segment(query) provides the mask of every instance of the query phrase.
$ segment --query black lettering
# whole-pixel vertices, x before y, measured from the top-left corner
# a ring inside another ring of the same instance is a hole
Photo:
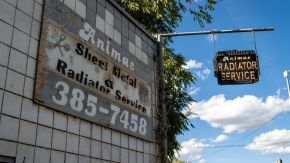
[[[67,67],[67,63],[59,59],[58,58],[57,68],[58,72],[61,72],[64,76],[65,74],[65,70]]]
[[[99,67],[102,69],[104,69],[104,62],[100,60],[99,63]]]
[[[119,78],[120,76],[121,71],[120,68],[118,68],[114,66],[113,71],[113,75]]]
[[[82,70],[81,73],[77,73],[76,76],[76,81],[80,82],[81,84],[83,80],[84,72]]]
[[[92,58],[92,62],[95,64],[99,63],[98,62],[98,61],[97,57],[93,56]]]
[[[75,72],[73,70],[69,69],[67,73],[67,76],[72,79],[74,79],[75,75]]]
[[[147,110],[146,107],[143,107],[142,110],[143,113],[146,113]]]
[[[112,81],[108,79],[109,80],[105,80],[105,85],[110,88],[113,89],[113,82]]]
[[[83,55],[83,51],[84,47],[81,43],[77,43],[77,49],[75,49],[76,53],[79,55]]]
[[[106,88],[104,86],[100,86],[100,91],[101,91],[105,93],[106,92]]]
[[[94,87],[95,83],[93,80],[89,80],[88,85],[90,87]]]
[[[116,94],[115,98],[116,100],[120,100],[121,98],[121,91],[117,90],[116,90],[115,94]]]
[[[127,100],[126,97],[123,96],[122,99],[122,101],[125,105]]]
[[[84,59],[85,58],[89,60],[91,60],[91,54],[89,52],[88,48],[86,48],[85,53]]]

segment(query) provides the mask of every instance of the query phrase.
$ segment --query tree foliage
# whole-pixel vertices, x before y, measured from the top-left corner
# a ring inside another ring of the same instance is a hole
[[[193,17],[193,20],[203,27],[205,23],[211,23],[212,18],[209,12],[213,10],[218,0],[115,0],[126,10],[152,34],[163,33],[173,33],[182,19],[182,15],[186,12],[190,12]],[[165,72],[166,88],[167,113],[168,125],[168,158],[172,161],[175,157],[175,153],[181,148],[176,138],[180,134],[189,129],[190,122],[186,115],[181,111],[191,102],[195,100],[188,94],[187,89],[195,80],[194,76],[188,70],[183,68],[186,63],[185,58],[180,54],[176,54],[173,49],[167,48],[171,39],[164,39],[163,46],[164,44],[163,56]]]

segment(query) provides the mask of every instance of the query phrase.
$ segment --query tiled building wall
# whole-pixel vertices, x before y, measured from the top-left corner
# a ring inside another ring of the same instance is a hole
[[[34,104],[32,100],[37,58],[37,53],[39,42],[40,30],[44,0],[0,0],[0,103],[0,155],[14,157],[17,163],[77,163],[98,163],[102,162],[143,163],[155,162],[156,148],[155,144],[89,122],[45,107]],[[141,35],[133,37],[129,40],[130,35],[124,36],[122,31],[114,31],[118,28],[112,28],[113,32],[113,37],[116,42],[127,44],[130,51],[136,55],[144,53],[153,50],[154,46],[149,46],[150,42]],[[96,17],[96,20],[111,20],[109,13],[104,16]],[[115,20],[113,24],[108,24],[107,26],[121,25],[120,20]],[[71,2],[79,3],[79,1],[71,0],[65,0],[64,3]],[[86,15],[93,9],[86,9]],[[96,1],[96,3],[104,3],[104,0]],[[104,21],[104,25],[109,22]],[[128,40],[128,45],[124,40]],[[146,59],[141,59],[145,63]],[[83,13],[83,11],[77,11]]]

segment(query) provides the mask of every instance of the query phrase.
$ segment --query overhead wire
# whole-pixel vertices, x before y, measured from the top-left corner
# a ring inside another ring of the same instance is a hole
[[[284,113],[285,110],[283,110],[278,114],[262,125],[258,128],[254,130],[248,134],[239,139],[233,143],[229,145],[222,147],[222,146],[219,148],[223,148],[215,152],[209,154],[203,157],[204,159],[210,157],[219,153],[229,148],[231,148],[235,146],[245,146],[236,144],[243,140],[247,138],[263,128],[268,124],[277,118]]]

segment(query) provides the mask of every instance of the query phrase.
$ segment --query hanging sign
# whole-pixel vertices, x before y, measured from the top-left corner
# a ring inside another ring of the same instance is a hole
[[[227,51],[221,51],[216,53],[214,60],[214,73],[218,80],[218,84],[223,85],[244,84],[250,84],[255,83],[259,81],[259,67],[258,56],[257,56],[255,51],[253,50],[246,50],[242,51],[234,50],[231,50]]]
[[[57,0],[45,1],[45,5],[39,51],[38,63],[34,97],[35,102],[43,105],[110,128],[150,141],[154,140],[153,119],[153,92],[155,88],[154,81],[155,68],[153,58],[149,54],[156,42],[150,35],[145,34],[138,25],[131,23],[131,27],[123,25],[122,29],[130,30],[131,39],[120,39],[128,33],[123,33],[120,26],[114,25],[121,21],[120,19],[129,21],[125,14],[114,16],[115,12],[121,14],[120,9],[116,8],[104,9],[103,14],[106,15],[104,20],[98,15],[85,13],[92,12],[88,3],[77,1],[76,9],[72,8],[65,3]],[[108,31],[103,31],[98,23],[103,23],[100,20],[106,21],[106,28],[112,29]],[[110,1],[106,1],[106,6],[113,5]],[[92,23],[90,21],[97,19],[100,21]],[[77,12],[79,8],[85,12]],[[130,29],[131,29],[140,33],[133,33]],[[141,41],[142,38],[147,41]]]

